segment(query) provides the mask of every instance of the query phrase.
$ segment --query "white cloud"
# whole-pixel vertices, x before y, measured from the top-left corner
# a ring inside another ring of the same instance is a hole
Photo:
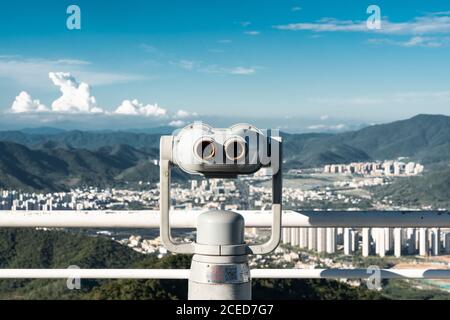
[[[11,110],[12,113],[25,113],[40,112],[44,112],[48,111],[47,107],[44,105],[38,100],[33,100],[31,96],[27,93],[27,92],[23,91],[15,98],[15,100],[12,105]]]
[[[190,116],[190,113],[184,110],[178,110],[175,115],[175,117],[180,118],[185,118]]]
[[[307,129],[312,130],[318,130],[335,131],[339,131],[347,129],[347,125],[340,123],[341,124],[331,125],[322,125],[324,124],[312,125],[308,126]]]
[[[328,120],[329,119],[329,115],[322,115],[321,117],[320,115],[320,120],[325,121],[323,120]]]
[[[145,105],[136,99],[132,100],[132,101],[128,100],[124,100],[118,108],[114,112],[114,114],[123,115],[128,115],[152,117],[159,117],[167,115],[167,110],[160,107],[156,104],[153,105],[149,104]]]
[[[179,110],[172,116],[177,119],[181,119],[188,118],[196,117],[199,115],[195,112],[191,112],[193,113],[183,110]]]
[[[194,71],[202,73],[213,74],[219,74],[242,75],[250,75],[256,72],[256,67],[245,67],[241,66],[231,67],[225,67],[213,64],[214,65],[206,65],[199,61],[184,60],[180,60],[175,62],[170,62],[171,64],[176,66],[182,69],[190,71]]]
[[[433,37],[415,36],[404,40],[396,40],[384,38],[369,39],[368,42],[372,44],[386,44],[399,46],[406,47],[420,47],[433,48],[437,48],[450,45],[450,37]]]
[[[70,114],[70,116],[80,115],[84,116],[101,114],[105,116],[114,115],[140,116],[145,117],[173,119],[173,124],[181,123],[181,119],[196,117],[198,113],[180,110],[174,113],[170,113],[165,109],[160,107],[156,104],[143,104],[136,99],[132,100],[124,100],[113,112],[109,112],[99,107],[95,98],[91,93],[90,86],[84,82],[78,82],[76,78],[69,73],[59,72],[50,72],[48,75],[55,86],[59,87],[61,96],[52,103],[50,108],[48,108],[38,100],[34,100],[27,92],[23,91],[17,96],[11,106],[10,113],[44,113],[49,116],[62,117]]]
[[[228,73],[236,75],[250,75],[255,73],[255,68],[247,67],[236,67],[231,69],[230,70],[229,68]]]
[[[170,126],[177,127],[181,127],[185,125],[185,122],[181,120],[174,120],[170,122],[169,125]]]
[[[58,72],[50,72],[49,76],[53,83],[58,86],[62,94],[59,98],[52,103],[52,111],[66,113],[100,113],[104,111],[96,105],[97,103],[95,97],[91,95],[90,86],[84,82],[78,83],[76,79],[70,73]]]
[[[247,35],[255,36],[260,34],[260,31],[254,30],[252,31],[247,31],[243,33]]]
[[[367,29],[366,21],[356,20],[342,20],[331,18],[325,18],[312,22],[294,23],[274,26],[274,28],[281,30],[303,31],[324,32],[371,32],[383,34],[400,35],[418,35],[441,34],[450,34],[450,15],[445,12],[440,13],[435,13],[424,16],[416,17],[412,20],[404,22],[392,22],[388,20],[382,20],[381,25],[381,29]]]
[[[294,6],[291,10],[291,11],[296,12],[297,11],[301,11],[302,9],[302,8],[298,6]]]
[[[35,87],[40,88],[48,86],[47,76],[50,71],[59,70],[65,72],[70,72],[80,78],[92,85],[107,85],[141,80],[148,78],[143,76],[134,74],[94,71],[91,68],[91,63],[87,61],[74,59],[53,59],[27,58],[16,56],[0,56],[0,78],[11,79],[28,87]]]
[[[183,60],[185,59],[174,62],[170,62],[170,64],[177,66],[185,70],[191,71],[192,70],[196,67],[197,63],[195,61],[187,60]]]
[[[252,67],[244,67],[240,66],[234,67],[224,67],[216,65],[210,65],[197,69],[201,72],[211,74],[220,74],[241,75],[250,75],[255,73],[256,72],[256,68]]]
[[[376,96],[365,96],[343,97],[329,97],[309,98],[308,101],[313,104],[332,107],[344,106],[345,107],[351,106],[356,107],[362,107],[366,106],[370,107],[395,105],[399,105],[403,104],[408,105],[416,104],[421,105],[425,103],[430,104],[442,104],[450,102],[450,91],[412,91],[408,92],[400,92]]]
[[[324,18],[314,22],[291,23],[284,25],[277,25],[273,28],[281,30],[300,31],[326,32],[346,31],[347,32],[361,32],[368,31],[367,27],[365,22],[359,21],[344,20],[340,20],[332,18]]]

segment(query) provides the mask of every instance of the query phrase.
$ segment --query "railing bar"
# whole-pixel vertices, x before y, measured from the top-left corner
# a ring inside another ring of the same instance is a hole
[[[190,270],[188,269],[0,269],[0,279],[15,279],[19,278],[60,279],[78,278],[83,279],[188,279]],[[372,276],[376,275],[374,269],[253,269],[251,273],[252,278],[294,279],[366,279]],[[450,269],[379,269],[380,279],[450,279]]]
[[[0,227],[36,227],[59,228],[159,228],[159,211],[151,211],[28,211],[0,211]],[[283,216],[283,227],[446,227],[450,228],[450,213],[445,211],[412,211],[408,212],[400,211],[322,211],[304,212],[284,211]],[[271,225],[272,216],[271,212],[251,211],[236,211],[244,216],[246,227],[267,227]],[[203,211],[194,211],[179,211],[171,214],[171,227],[176,228],[196,228],[196,217]]]

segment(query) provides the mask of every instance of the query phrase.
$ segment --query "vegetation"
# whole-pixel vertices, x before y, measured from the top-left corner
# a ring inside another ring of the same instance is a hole
[[[0,268],[65,268],[74,265],[84,268],[189,268],[191,257],[186,255],[174,255],[159,259],[152,255],[143,255],[106,238],[89,236],[69,231],[49,231],[26,229],[2,229],[0,233]],[[66,280],[37,280],[18,279],[14,280],[0,280],[0,299],[137,299],[187,299],[187,281],[181,280],[82,280],[82,290],[69,290],[66,286]],[[352,287],[342,282],[327,280],[287,280],[253,279],[253,298],[258,299],[306,299],[310,300],[325,299],[372,299],[403,298],[445,298],[449,295],[437,290],[417,290],[406,284],[386,285],[386,291],[379,292],[368,290],[364,286]]]
[[[94,151],[85,149],[59,148],[45,148],[36,150],[11,142],[0,142],[0,188],[6,188],[26,190],[61,191],[76,187],[84,186],[111,187],[140,181],[153,182],[159,181],[159,167],[149,160],[159,158],[158,150],[153,149],[146,151],[135,149],[127,145],[104,146]],[[173,176],[175,180],[185,180],[186,176],[178,171],[174,171]]]
[[[434,208],[450,208],[450,167],[447,166],[443,167],[441,166],[425,173],[424,175],[405,178],[396,180],[393,184],[372,188],[372,192],[377,199],[381,201],[391,201],[395,204],[409,206],[430,206]]]

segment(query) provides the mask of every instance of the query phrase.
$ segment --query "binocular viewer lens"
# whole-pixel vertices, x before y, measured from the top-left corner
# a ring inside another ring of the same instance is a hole
[[[200,159],[203,160],[211,160],[215,157],[216,153],[216,148],[214,140],[210,138],[201,138],[196,144],[194,148],[195,155]]]
[[[208,161],[213,160],[217,153],[218,143],[213,139],[208,137],[204,137],[197,141],[194,147],[194,153],[197,158],[204,161]],[[245,157],[246,153],[247,144],[245,140],[237,138],[231,138],[224,143],[223,147],[224,152],[226,156],[229,160],[236,161],[241,159]]]

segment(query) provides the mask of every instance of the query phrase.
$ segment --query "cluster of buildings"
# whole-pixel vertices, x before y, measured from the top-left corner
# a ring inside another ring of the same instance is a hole
[[[246,187],[243,185],[239,185],[235,180],[215,179],[206,180],[191,180],[188,188],[178,185],[174,185],[171,190],[171,196],[173,200],[174,209],[184,210],[201,209],[215,209],[234,210],[241,209],[247,205],[246,199],[243,199],[242,195],[246,193]]]
[[[22,192],[14,190],[0,190],[0,210],[40,210],[44,211],[59,210],[82,210],[127,209],[130,204],[137,204],[142,207],[153,209],[159,208],[159,190],[155,189],[151,189],[143,191],[138,191],[119,189],[113,189],[86,188],[84,189],[75,189],[68,192],[43,193],[27,192]]]
[[[145,254],[156,254],[160,259],[169,253],[166,248],[162,246],[160,238],[158,237],[154,239],[145,239],[139,235],[132,235],[128,238],[118,240],[118,243],[127,246],[140,253]]]
[[[293,208],[301,207],[306,202],[328,203],[333,202],[337,202],[345,204],[351,207],[356,207],[361,203],[361,198],[350,195],[337,192],[328,187],[321,189],[304,190],[300,188],[283,187],[283,202],[286,207]],[[272,189],[268,187],[250,185],[248,196],[253,209],[266,210],[270,209],[272,198]]]
[[[148,186],[148,189],[136,190],[110,188],[102,189],[93,187],[73,190],[66,192],[43,193],[0,190],[0,210],[40,210],[44,211],[59,210],[137,210],[142,209],[155,210],[159,209],[159,185]],[[233,210],[243,210],[250,209],[263,210],[270,209],[272,201],[272,189],[269,183],[264,183],[267,178],[257,176],[248,178],[235,180],[219,179],[211,179],[193,180],[183,184],[173,183],[171,188],[172,208],[178,210],[214,209]],[[340,193],[338,189],[356,188],[384,183],[383,178],[375,177],[356,181],[338,181],[331,185],[323,188],[305,189],[298,187],[284,187],[283,192],[283,198],[285,206],[291,208],[302,207],[306,202],[323,203],[334,203],[338,202],[355,208],[361,202],[361,198],[350,194]]]
[[[351,255],[355,253],[359,253],[364,257],[371,255],[376,255],[383,257],[389,254],[398,257],[404,255],[437,256],[443,254],[450,254],[450,230],[437,228],[329,228],[283,228],[282,242],[293,246],[322,253],[335,254],[338,250],[341,251],[346,255]]]
[[[386,161],[374,162],[356,162],[348,164],[337,164],[325,165],[323,169],[323,173],[334,174],[357,174],[361,175],[384,176],[405,176],[416,175],[422,173],[425,167],[419,163],[411,162],[406,163],[401,161],[391,160],[384,160]]]

